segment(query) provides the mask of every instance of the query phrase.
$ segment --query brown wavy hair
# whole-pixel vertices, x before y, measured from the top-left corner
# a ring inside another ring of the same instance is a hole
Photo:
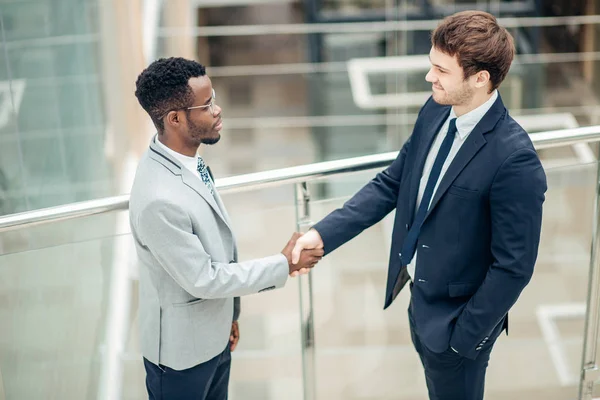
[[[434,48],[450,56],[456,56],[458,63],[463,70],[465,79],[482,70],[488,71],[490,75],[491,87],[490,92],[499,87],[509,71],[515,52],[513,36],[504,28],[498,25],[496,18],[491,14],[480,11],[464,11],[446,17],[432,33],[431,42]]]

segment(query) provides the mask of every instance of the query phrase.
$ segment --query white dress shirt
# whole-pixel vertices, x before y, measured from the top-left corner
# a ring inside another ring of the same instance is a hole
[[[156,141],[159,147],[160,147],[182,164],[185,167],[192,172],[194,176],[201,180],[201,178],[197,168],[198,164],[198,155],[191,157],[184,155],[173,150],[168,147],[161,142],[157,136]]]
[[[491,97],[485,103],[473,110],[461,116],[456,119],[457,134],[456,134],[448,156],[443,165],[431,199],[433,200],[438,187],[444,175],[463,144],[466,140],[471,132],[489,110],[498,97],[498,93],[495,89]],[[457,117],[453,107],[449,116],[440,130],[428,154],[423,170],[418,193],[417,203],[415,209],[415,215],[418,209],[425,190],[430,173],[444,138],[448,130],[450,120]],[[412,261],[407,267],[407,271],[412,281],[414,281],[418,250],[417,250]]]

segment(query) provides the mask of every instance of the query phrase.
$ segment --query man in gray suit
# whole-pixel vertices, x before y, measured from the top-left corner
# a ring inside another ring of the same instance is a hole
[[[294,234],[280,255],[238,263],[236,245],[229,218],[206,165],[196,152],[201,144],[216,144],[219,140],[222,127],[221,108],[215,104],[215,93],[203,66],[194,61],[178,58],[158,59],[141,73],[136,82],[136,97],[151,118],[158,131],[139,164],[130,196],[130,222],[140,264],[140,324],[142,353],[147,374],[146,384],[150,399],[196,399],[217,400],[226,399],[230,366],[230,351],[234,350],[239,338],[238,318],[240,310],[238,297],[283,287],[289,275],[300,268],[311,268],[322,258],[323,250],[305,251],[297,265],[291,263],[291,252],[299,234]]]

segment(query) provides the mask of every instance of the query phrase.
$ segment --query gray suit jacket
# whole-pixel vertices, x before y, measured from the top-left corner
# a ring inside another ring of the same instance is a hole
[[[218,193],[213,197],[200,179],[157,145],[155,136],[139,164],[131,192],[130,203],[130,223],[140,264],[140,326],[142,355],[154,364],[161,364],[177,370],[186,369],[207,361],[222,352],[227,345],[234,316],[234,297],[252,294],[284,286],[289,273],[287,259],[281,254],[245,262],[238,262],[236,244],[229,219]]]

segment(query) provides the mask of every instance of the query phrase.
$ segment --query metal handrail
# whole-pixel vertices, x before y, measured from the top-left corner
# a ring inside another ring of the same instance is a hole
[[[0,371],[0,400],[4,400],[6,399],[4,387],[2,375],[1,368]]]
[[[379,154],[311,164],[300,166],[217,179],[215,183],[220,193],[227,193],[253,190],[286,184],[310,181],[362,171],[385,167],[391,164],[399,152],[388,152]],[[4,216],[0,218],[0,232],[70,219],[89,216],[117,211],[127,210],[129,205],[129,194],[100,199],[74,203]],[[600,141],[600,125],[586,127],[551,131],[530,134],[530,136],[536,149],[565,146],[581,143],[587,143]]]

